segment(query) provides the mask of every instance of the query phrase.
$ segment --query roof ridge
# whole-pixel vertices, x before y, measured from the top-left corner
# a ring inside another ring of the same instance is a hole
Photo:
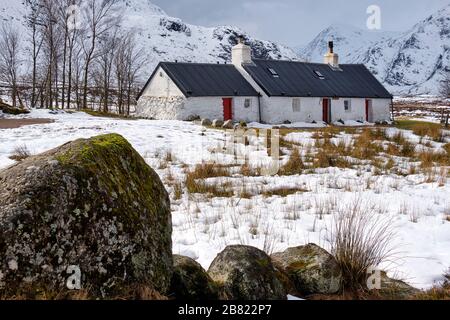
[[[189,62],[179,62],[167,61],[163,61],[165,62],[160,62],[160,64],[164,64],[179,65],[200,65],[217,66],[234,66],[233,64],[223,63],[207,63]]]

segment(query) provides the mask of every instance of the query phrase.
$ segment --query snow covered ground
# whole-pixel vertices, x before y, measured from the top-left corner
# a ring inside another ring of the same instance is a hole
[[[112,132],[122,134],[158,173],[172,195],[174,253],[190,256],[207,268],[218,253],[230,244],[245,244],[258,247],[270,253],[313,242],[329,249],[328,237],[334,213],[344,209],[359,199],[364,207],[378,216],[391,219],[397,234],[393,244],[397,251],[395,258],[383,265],[391,275],[400,277],[416,287],[428,288],[441,279],[443,274],[450,266],[450,222],[444,219],[450,215],[450,182],[445,179],[429,182],[424,174],[419,173],[407,175],[387,174],[374,175],[370,166],[356,169],[322,168],[312,173],[290,176],[242,176],[237,173],[227,177],[208,179],[208,182],[231,185],[236,192],[240,191],[256,195],[248,197],[237,196],[224,198],[212,197],[184,192],[176,201],[174,181],[183,181],[186,169],[206,161],[218,158],[217,151],[225,144],[225,131],[205,129],[192,123],[173,121],[126,120],[93,117],[84,113],[52,114],[43,110],[37,110],[28,115],[19,117],[55,119],[54,123],[22,127],[17,129],[0,130],[0,169],[15,163],[9,157],[17,146],[26,146],[33,153],[40,153],[72,140]],[[292,142],[306,145],[314,143],[313,131],[292,132],[284,138]],[[278,188],[297,188],[299,192],[285,196],[263,195],[261,191],[274,190]],[[419,143],[420,138],[405,130],[405,137],[413,143]],[[233,155],[221,155],[221,164],[233,163]],[[341,133],[339,139],[352,139],[351,133]],[[409,164],[400,162],[395,165],[406,170]],[[388,134],[393,135],[400,130],[388,128]],[[429,143],[439,150],[442,144],[435,142]]]

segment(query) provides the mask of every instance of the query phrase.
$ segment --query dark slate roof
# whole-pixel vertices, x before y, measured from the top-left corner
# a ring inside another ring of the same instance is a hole
[[[139,96],[140,97],[147,86],[153,78],[160,66],[165,71],[183,93],[187,97],[228,96],[257,96],[259,95],[254,88],[250,85],[233,65],[227,64],[211,64],[161,62],[155,70]]]
[[[265,92],[269,96],[308,97],[336,97],[359,98],[392,98],[392,96],[364,65],[360,64],[346,64],[340,65],[340,71],[332,69],[328,64],[311,63],[255,59],[252,64],[243,65],[245,69]],[[274,77],[269,69],[273,69],[278,75],[278,77]],[[317,70],[324,78],[320,80]]]

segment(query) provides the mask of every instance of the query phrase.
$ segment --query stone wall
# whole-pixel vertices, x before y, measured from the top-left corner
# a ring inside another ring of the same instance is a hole
[[[146,96],[140,98],[137,105],[136,110],[138,116],[151,119],[164,120],[185,120],[181,118],[180,109],[182,109],[186,100],[185,98],[176,96],[168,97],[152,97]]]

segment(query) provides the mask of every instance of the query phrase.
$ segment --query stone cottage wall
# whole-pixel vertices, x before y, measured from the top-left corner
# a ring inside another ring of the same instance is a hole
[[[137,105],[136,110],[137,115],[140,117],[159,120],[183,120],[179,110],[183,107],[186,99],[182,97],[156,97],[146,96],[140,98]]]

